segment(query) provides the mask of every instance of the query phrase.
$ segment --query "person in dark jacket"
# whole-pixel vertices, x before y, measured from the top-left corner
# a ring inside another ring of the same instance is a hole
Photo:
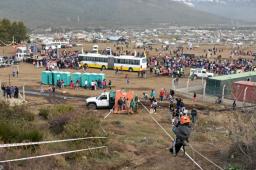
[[[14,98],[18,98],[19,96],[19,90],[17,86],[15,86],[14,97]]]
[[[192,123],[194,124],[196,121],[197,115],[197,111],[194,107],[191,111]]]
[[[170,148],[170,152],[175,156],[177,155],[182,147],[184,148],[186,142],[189,142],[189,140],[188,140],[191,133],[191,128],[189,124],[190,124],[190,118],[187,116],[185,115],[180,118],[180,125],[177,127],[173,129],[174,132],[176,136],[175,142],[174,140],[172,148]]]

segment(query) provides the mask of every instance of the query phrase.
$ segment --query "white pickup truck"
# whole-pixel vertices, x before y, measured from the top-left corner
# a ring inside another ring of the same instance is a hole
[[[199,68],[193,69],[193,67],[190,71],[190,76],[193,76],[195,78],[207,78],[215,76],[214,75],[213,73],[206,72],[208,71],[205,69]]]
[[[113,91],[109,92],[104,92],[99,95],[100,96],[94,97],[90,97],[86,99],[86,104],[89,109],[107,108],[111,109],[111,107],[112,109],[115,103],[115,92],[111,92]]]

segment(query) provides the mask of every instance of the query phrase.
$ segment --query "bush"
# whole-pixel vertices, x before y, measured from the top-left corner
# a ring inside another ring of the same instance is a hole
[[[68,105],[57,105],[53,107],[52,106],[49,110],[48,108],[49,111],[49,114],[48,119],[53,120],[59,118],[57,117],[63,116],[63,115],[74,111],[74,108],[72,106]]]
[[[247,144],[243,142],[237,142],[233,144],[230,148],[229,152],[230,160],[231,162],[236,164],[244,168],[241,169],[254,170],[255,170],[256,164],[255,160],[254,162],[256,155],[256,141],[252,141],[254,142]],[[231,169],[233,170],[232,167]],[[236,168],[238,167],[234,167]],[[236,170],[238,169],[234,169]]]
[[[0,119],[3,120],[16,120],[33,121],[34,119],[34,114],[29,111],[25,105],[22,105],[11,107],[6,103],[4,102],[0,102]]]
[[[48,109],[41,108],[39,111],[39,116],[40,116],[46,120],[48,119],[50,112],[50,110]]]
[[[52,120],[49,122],[50,126],[51,133],[52,132],[55,134],[59,134],[63,132],[64,128],[65,125],[69,122],[70,118],[66,116],[61,116],[57,118],[53,120]]]
[[[76,138],[89,137],[104,136],[100,127],[100,120],[94,117],[81,117],[71,122],[65,126],[63,134],[64,138]],[[107,141],[107,139],[90,139],[88,140],[78,141],[70,143],[67,144],[71,146],[69,147],[77,148],[92,147],[106,145]],[[93,152],[89,152],[81,153],[73,155],[75,157],[71,158],[74,159],[80,157],[85,154],[88,156],[98,158],[100,159],[106,157],[106,154],[104,153],[105,149],[101,150],[102,149],[98,150],[94,150]]]
[[[33,142],[42,140],[43,136],[38,130],[33,130],[35,129],[30,130],[28,129],[24,129],[22,128],[9,123],[1,122],[0,125],[0,136],[1,140],[2,140],[6,143],[20,142],[27,141],[31,141]]]
[[[232,165],[229,165],[229,167],[225,169],[228,170],[240,170],[240,168],[236,166]]]

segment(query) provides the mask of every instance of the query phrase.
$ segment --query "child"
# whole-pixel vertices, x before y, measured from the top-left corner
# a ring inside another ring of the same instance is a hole
[[[157,101],[156,100],[155,98],[152,103],[151,108],[153,109],[153,113],[156,113],[158,105]]]

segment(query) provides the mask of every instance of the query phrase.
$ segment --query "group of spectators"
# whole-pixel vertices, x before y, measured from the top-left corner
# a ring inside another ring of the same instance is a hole
[[[4,97],[11,99],[12,98],[19,98],[19,88],[16,86],[8,86],[2,85],[1,88],[2,92]]]
[[[222,75],[235,74],[235,73],[252,71],[256,70],[256,68],[255,61],[247,59],[241,59],[233,60],[231,61],[226,59],[217,61],[212,61],[209,59],[201,57],[188,56],[184,55],[177,55],[179,56],[172,57],[168,56],[162,57],[160,56],[156,57],[152,57],[148,59],[148,65],[150,69],[150,72],[155,74],[159,76],[160,75],[167,75],[173,77],[182,77],[184,74],[184,69],[187,68],[202,68],[207,69],[207,71],[214,73],[218,75]]]

